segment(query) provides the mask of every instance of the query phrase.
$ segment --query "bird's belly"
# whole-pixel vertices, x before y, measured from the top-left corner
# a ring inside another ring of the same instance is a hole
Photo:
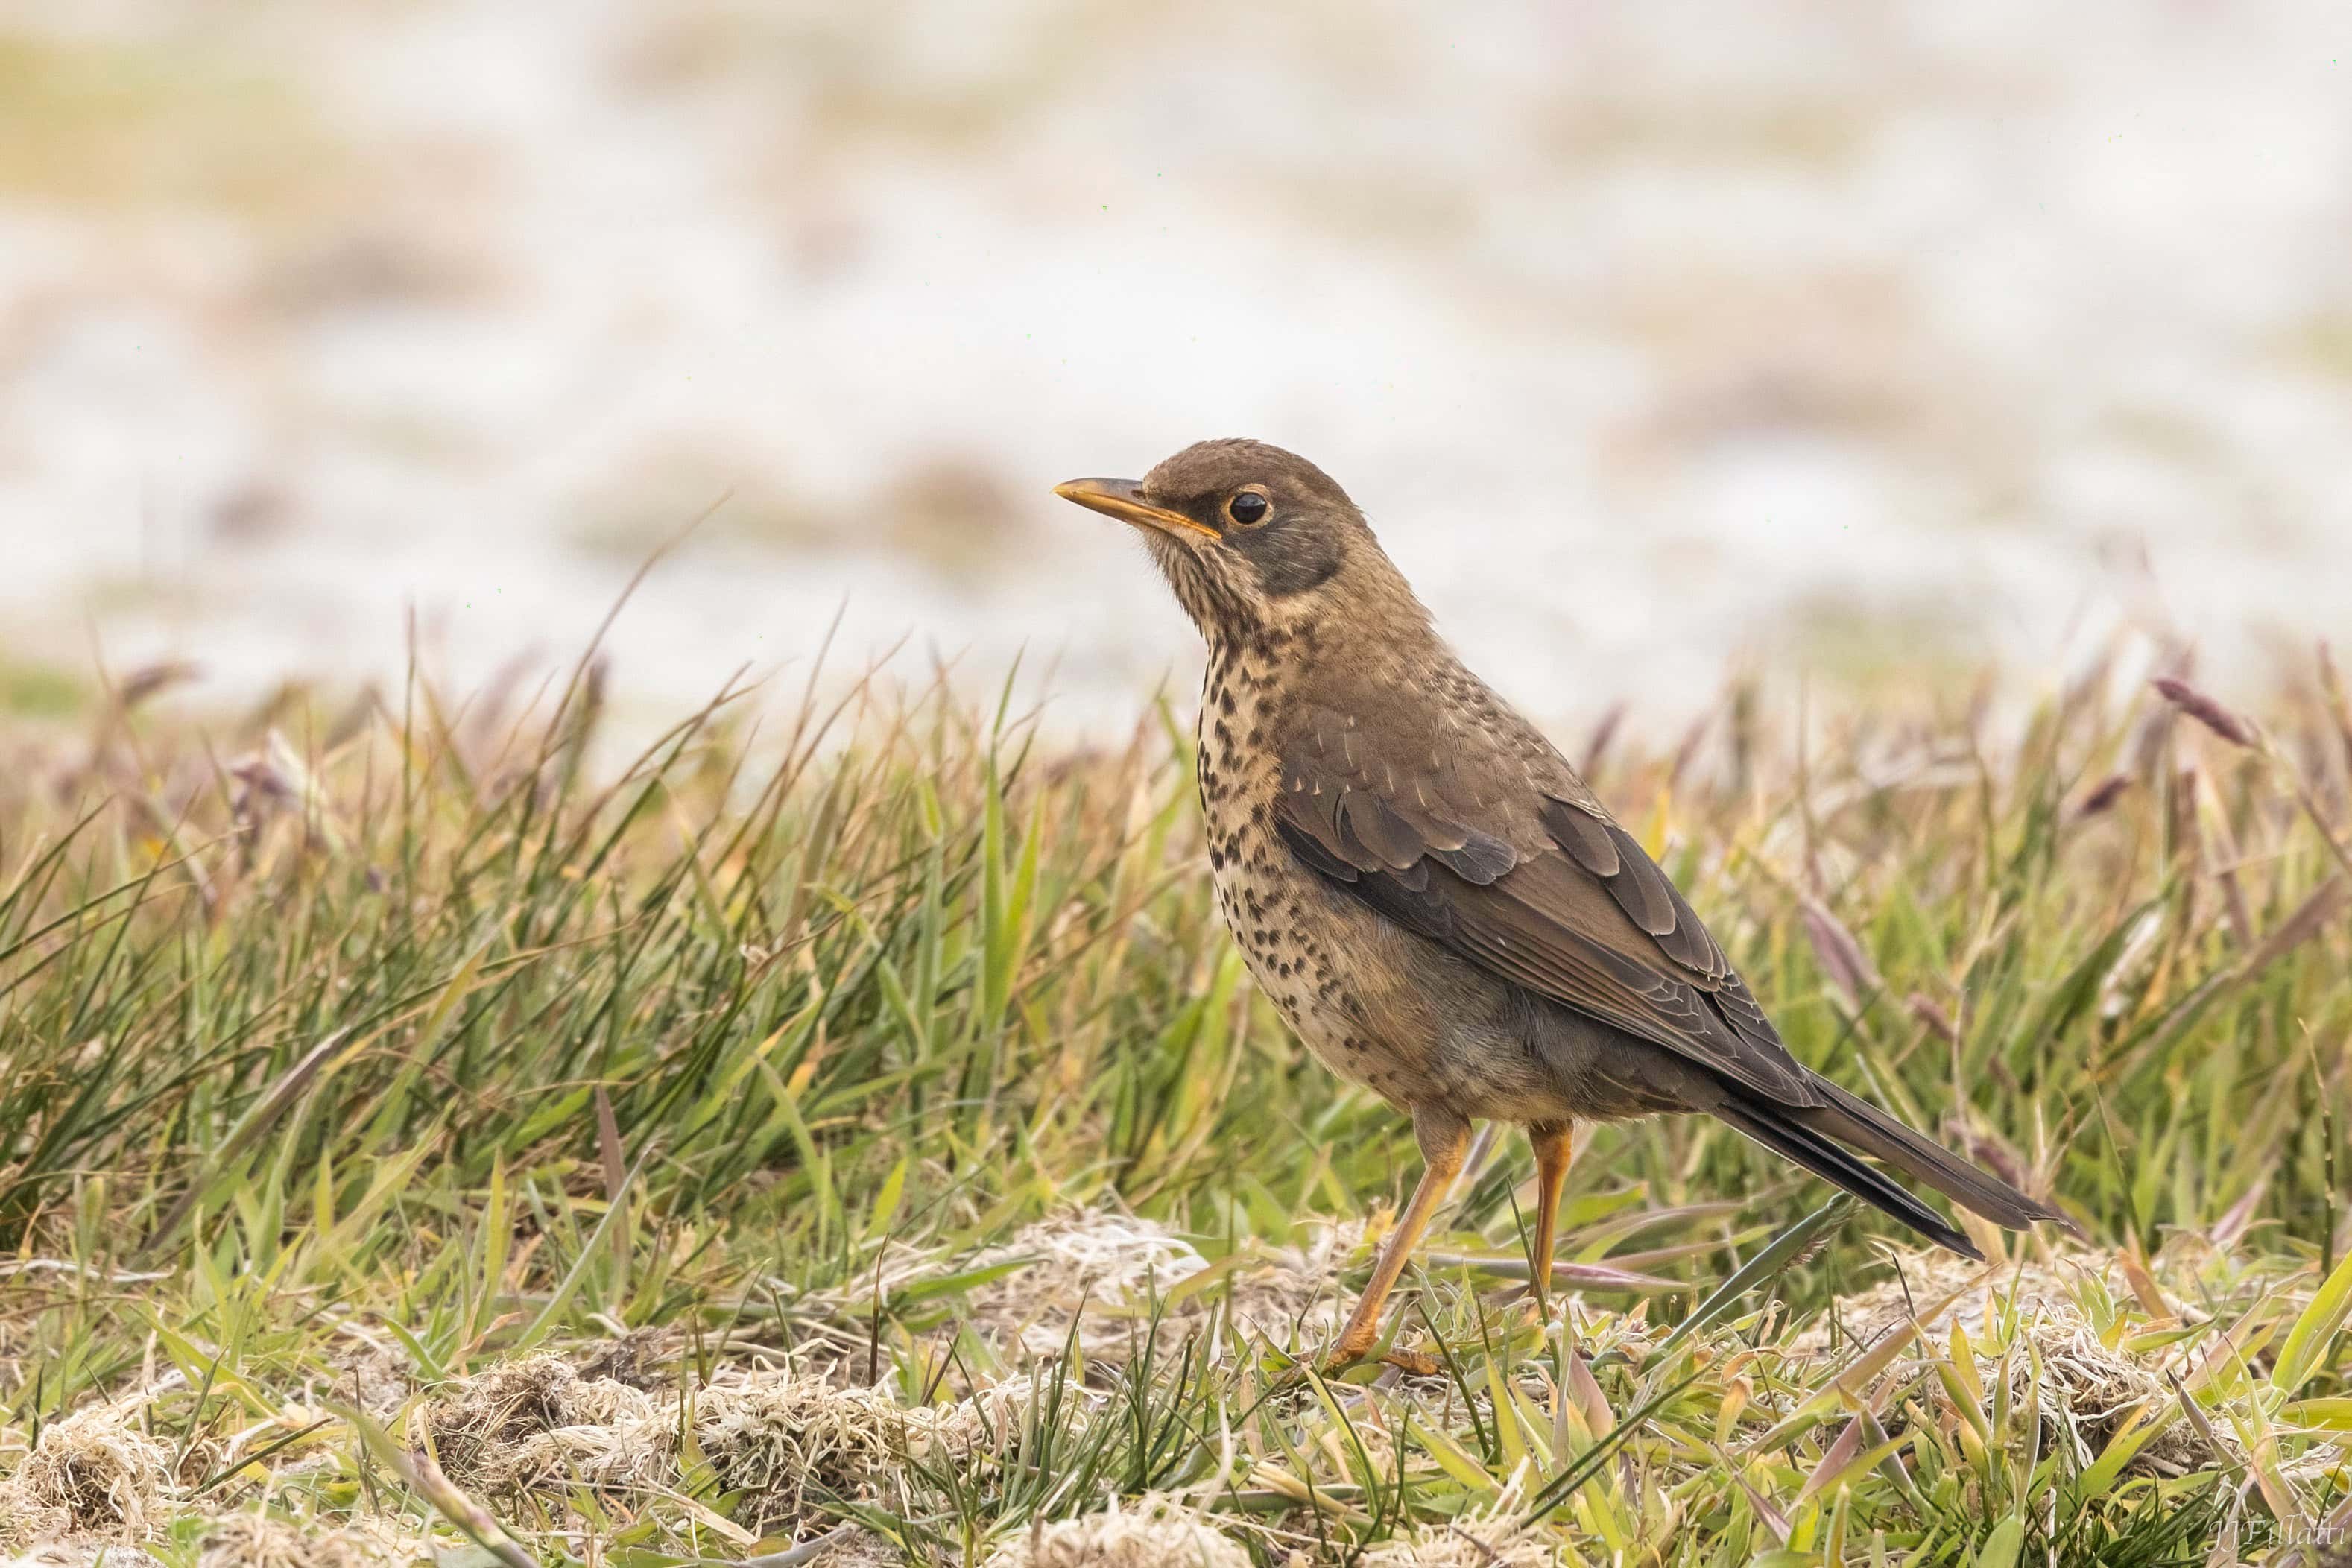
[[[1455,990],[1455,964],[1307,872],[1270,833],[1260,857],[1245,833],[1228,838],[1213,871],[1220,908],[1256,984],[1317,1058],[1343,1079],[1365,1085],[1401,1108],[1440,1104],[1466,1116],[1521,1122],[1563,1119],[1574,1111],[1559,1094],[1558,1080],[1518,1028],[1503,988],[1464,973],[1466,989]]]
[[[1217,836],[1213,823],[1213,840],[1221,846],[1212,863],[1219,908],[1255,984],[1319,1060],[1344,1078],[1370,1086],[1395,1101],[1410,1103],[1401,1093],[1415,1068],[1410,1049],[1399,1049],[1386,1037],[1394,1031],[1372,1026],[1381,1011],[1365,991],[1375,977],[1360,951],[1350,945],[1346,916],[1271,835],[1245,830]]]
[[[1220,914],[1237,944],[1255,984],[1308,1044],[1321,1051],[1323,1038],[1344,1028],[1346,1007],[1331,941],[1334,932],[1291,890],[1269,886],[1266,879],[1251,877],[1233,867],[1220,870],[1214,880]]]

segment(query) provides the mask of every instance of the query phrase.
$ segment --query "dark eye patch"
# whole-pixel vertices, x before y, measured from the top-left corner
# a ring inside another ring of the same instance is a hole
[[[1311,517],[1294,517],[1278,529],[1261,529],[1228,534],[1227,545],[1248,560],[1267,596],[1277,599],[1313,589],[1332,576],[1341,565],[1345,545],[1340,530],[1318,524],[1321,521]]]

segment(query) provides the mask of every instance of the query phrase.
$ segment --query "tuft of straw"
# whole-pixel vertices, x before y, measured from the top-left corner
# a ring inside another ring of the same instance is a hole
[[[1189,1507],[1163,1498],[1147,1497],[1075,1520],[1039,1523],[1003,1542],[985,1560],[984,1568],[1248,1568],[1250,1557],[1237,1543],[1218,1532]]]
[[[1022,1433],[1032,1388],[1025,1380],[996,1384],[946,1405],[906,1406],[880,1388],[845,1387],[789,1370],[729,1370],[682,1401],[676,1388],[647,1391],[606,1377],[585,1377],[561,1355],[545,1353],[446,1384],[419,1415],[446,1471],[456,1485],[496,1500],[583,1485],[610,1491],[648,1493],[677,1485],[680,1434],[688,1429],[728,1490],[748,1494],[747,1523],[766,1532],[826,1517],[825,1505],[840,1500],[873,1500],[907,1463],[965,1469],[1010,1453]]]
[[[1046,1359],[1062,1355],[1076,1321],[1079,1351],[1089,1361],[1123,1365],[1139,1344],[1158,1301],[1162,1336],[1197,1331],[1219,1304],[1230,1299],[1232,1324],[1286,1343],[1298,1327],[1318,1334],[1336,1325],[1340,1306],[1340,1275],[1365,1238],[1360,1221],[1315,1226],[1302,1246],[1258,1249],[1233,1263],[1218,1284],[1170,1304],[1168,1294],[1211,1267],[1189,1241],[1156,1222],[1103,1211],[1075,1211],[1030,1226],[1002,1245],[976,1253],[958,1266],[968,1270],[1018,1261],[1025,1266],[971,1292],[967,1324],[980,1338],[1017,1357]]]
[[[1542,1568],[1567,1561],[1557,1548],[1540,1540],[1518,1533],[1507,1521],[1461,1521],[1427,1524],[1415,1532],[1375,1545],[1357,1560],[1367,1568]]]
[[[1902,1253],[1897,1276],[1839,1302],[1838,1315],[1846,1335],[1858,1345],[1871,1344],[1911,1321],[1912,1311],[1953,1298],[1921,1320],[1927,1344],[1946,1341],[1955,1322],[1969,1335],[1983,1380],[2001,1376],[2004,1359],[1996,1342],[1998,1326],[2013,1302],[2017,1318],[2017,1341],[2005,1359],[2011,1402],[2020,1405],[2033,1393],[2033,1364],[2042,1365],[2038,1406],[2046,1429],[2087,1465],[2141,1405],[2158,1413],[2168,1410],[2174,1399],[2158,1361],[2106,1345],[2077,1301],[2077,1284],[2085,1275],[2106,1280],[2111,1260],[2089,1252],[2063,1254],[2053,1267],[2032,1261],[1991,1268],[1941,1250]],[[2175,1422],[2148,1443],[2132,1460],[2132,1469],[2176,1476],[2208,1460],[2204,1440],[2185,1423]],[[1797,1337],[1790,1348],[1804,1353],[1823,1353],[1832,1341],[1825,1321]]]
[[[423,1417],[442,1469],[458,1488],[504,1498],[551,1479],[615,1489],[642,1489],[660,1483],[675,1449],[676,1421],[646,1392],[606,1378],[583,1379],[562,1356],[545,1354],[492,1369],[446,1386]]]
[[[427,1542],[402,1536],[372,1521],[334,1529],[308,1528],[263,1513],[249,1510],[215,1517],[204,1528],[195,1568],[400,1568],[431,1555]]]
[[[862,1528],[851,1528],[836,1539],[829,1540],[810,1562],[810,1568],[900,1568],[908,1557],[887,1540]]]
[[[334,1372],[331,1380],[317,1393],[357,1408],[380,1420],[389,1419],[406,1402],[415,1384],[415,1365],[404,1349],[348,1321],[341,1325],[335,1348],[324,1358]]]
[[[693,1418],[696,1441],[719,1471],[726,1489],[751,1494],[753,1526],[763,1531],[804,1522],[821,1510],[814,1505],[832,1498],[871,1499],[905,1461],[961,1471],[1012,1451],[1022,1430],[1031,1386],[1024,1380],[993,1385],[948,1405],[903,1407],[879,1388],[843,1387],[788,1373],[753,1373],[712,1384],[697,1394]]]
[[[0,1541],[22,1544],[79,1534],[120,1541],[141,1538],[158,1521],[173,1484],[171,1451],[132,1423],[132,1409],[122,1405],[100,1405],[71,1413],[44,1426],[38,1440],[0,1489]]]

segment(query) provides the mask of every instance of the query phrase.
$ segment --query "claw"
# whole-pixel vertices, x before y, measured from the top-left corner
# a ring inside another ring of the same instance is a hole
[[[1400,1349],[1392,1349],[1379,1356],[1381,1363],[1414,1376],[1435,1376],[1443,1373],[1443,1363],[1431,1356]],[[1351,1346],[1344,1342],[1328,1352],[1320,1367],[1323,1375],[1333,1376],[1363,1362],[1371,1351],[1371,1345]]]

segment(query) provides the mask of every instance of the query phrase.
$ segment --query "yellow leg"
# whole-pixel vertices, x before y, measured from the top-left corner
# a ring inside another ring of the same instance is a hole
[[[1530,1274],[1538,1321],[1548,1321],[1548,1294],[1550,1282],[1559,1205],[1572,1155],[1572,1125],[1568,1123],[1535,1123],[1527,1129],[1538,1166],[1538,1211]]]
[[[1424,1170],[1407,1207],[1383,1246],[1372,1275],[1325,1364],[1334,1371],[1362,1359],[1377,1339],[1384,1303],[1442,1198],[1463,1166],[1471,1136],[1468,1120],[1449,1111],[1416,1109],[1413,1127],[1424,1161]]]

